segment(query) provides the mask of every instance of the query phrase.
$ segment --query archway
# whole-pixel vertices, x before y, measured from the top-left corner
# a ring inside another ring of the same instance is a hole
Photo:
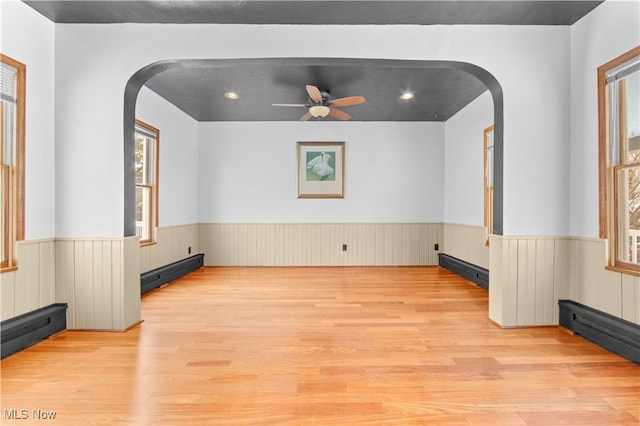
[[[404,67],[418,69],[453,69],[465,72],[475,77],[485,85],[492,95],[494,108],[494,217],[493,232],[502,236],[503,230],[503,130],[504,126],[503,95],[502,89],[496,78],[485,69],[469,63],[453,61],[403,60],[334,58],[250,58],[242,59],[172,60],[159,61],[142,68],[129,79],[125,88],[124,99],[124,182],[124,227],[123,232],[125,237],[135,235],[135,215],[134,128],[136,103],[139,91],[146,82],[155,75],[170,70],[200,68],[205,68],[213,70],[234,67],[248,67],[260,65],[278,65],[283,63],[309,66],[334,65],[358,67],[364,65],[395,67]]]

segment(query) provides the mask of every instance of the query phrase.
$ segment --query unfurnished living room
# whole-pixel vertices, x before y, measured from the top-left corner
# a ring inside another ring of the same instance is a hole
[[[112,425],[639,425],[640,415],[640,2],[636,0],[399,1],[373,0],[58,1],[0,0],[1,123],[0,190],[1,424]]]

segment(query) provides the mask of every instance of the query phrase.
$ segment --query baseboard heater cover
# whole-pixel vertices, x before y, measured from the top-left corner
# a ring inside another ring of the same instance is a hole
[[[6,320],[0,323],[1,358],[3,359],[13,354],[29,347],[49,337],[54,334],[66,329],[66,312],[68,305],[65,303],[55,303]]]
[[[489,286],[489,271],[485,269],[449,255],[443,253],[439,253],[439,266],[449,270],[476,284],[481,287],[488,290]]]
[[[197,254],[192,256],[141,274],[141,294],[144,294],[172,281],[188,274],[204,266],[204,254]]]
[[[559,324],[591,342],[625,358],[640,365],[640,326],[636,324],[570,300],[559,300]]]

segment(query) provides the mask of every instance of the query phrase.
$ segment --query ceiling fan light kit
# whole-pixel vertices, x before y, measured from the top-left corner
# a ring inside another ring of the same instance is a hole
[[[324,118],[330,115],[339,120],[350,120],[350,115],[334,107],[344,107],[361,104],[365,102],[364,96],[354,96],[341,98],[332,100],[328,91],[322,92],[315,86],[311,85],[306,85],[307,95],[312,104],[272,104],[272,106],[287,107],[304,107],[309,109],[298,121],[306,121],[312,118]]]
[[[329,115],[330,109],[329,107],[322,105],[315,105],[311,107],[310,106],[309,111],[312,116],[316,118],[323,118]]]

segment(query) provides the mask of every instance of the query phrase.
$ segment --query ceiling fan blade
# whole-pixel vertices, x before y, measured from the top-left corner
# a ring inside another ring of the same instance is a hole
[[[303,115],[303,116],[298,119],[299,122],[301,122],[309,120],[312,116],[310,112],[308,112]]]
[[[365,98],[362,96],[352,96],[348,97],[340,98],[328,101],[326,105],[343,107],[361,104],[365,102]]]
[[[341,120],[348,120],[351,118],[350,115],[340,110],[334,108],[330,108],[329,115],[330,115],[335,118]]]
[[[300,104],[272,104],[272,106],[287,107],[310,107],[310,105]]]
[[[322,103],[322,95],[320,91],[316,86],[310,85],[306,85],[306,89],[309,96],[312,101],[316,103]]]

